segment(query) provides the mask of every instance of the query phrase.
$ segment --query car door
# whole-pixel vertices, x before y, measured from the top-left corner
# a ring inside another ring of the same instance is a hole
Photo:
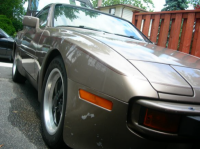
[[[42,45],[39,43],[43,37],[44,36],[49,36],[49,32],[45,29],[48,28],[49,24],[48,26],[49,22],[51,9],[51,6],[47,6],[49,7],[44,8],[42,12],[38,13],[36,17],[38,17],[40,22],[39,21],[40,30],[41,28],[40,39],[39,37],[37,48],[36,52],[35,67],[35,78],[37,79],[40,69],[41,68],[40,61],[43,61],[40,59],[43,59],[43,56],[41,56],[47,54],[40,50],[40,49]]]
[[[36,61],[37,61],[36,52],[38,44],[38,42],[42,33],[44,28],[45,28],[47,21],[48,14],[49,10],[49,7],[46,8],[40,11],[39,15],[36,16],[40,19],[40,24],[39,22],[40,27],[39,29],[28,27],[27,28],[24,34],[22,41],[22,47],[21,45],[22,51],[21,49],[22,64],[27,73],[33,78],[31,79],[37,80],[35,73]]]

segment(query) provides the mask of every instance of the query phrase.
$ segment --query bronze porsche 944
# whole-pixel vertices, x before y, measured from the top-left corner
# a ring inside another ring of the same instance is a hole
[[[153,149],[160,148],[164,149],[193,148],[200,147],[195,145],[200,139],[200,59],[196,57],[176,51],[156,46],[135,27],[129,22],[120,18],[91,9],[82,4],[78,6],[58,3],[60,4],[49,4],[33,17],[31,16],[25,16],[23,20],[24,29],[18,33],[15,42],[13,53],[13,81],[21,83],[28,79],[38,91],[38,98],[41,103],[41,111],[42,133],[44,140],[49,147],[58,149],[64,144],[71,148],[78,149]]]

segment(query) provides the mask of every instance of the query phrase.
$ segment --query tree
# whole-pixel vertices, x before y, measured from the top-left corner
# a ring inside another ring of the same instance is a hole
[[[200,4],[200,0],[188,0],[189,3],[193,5],[194,8],[198,7]]]
[[[92,17],[97,18],[95,17],[99,16],[99,13],[95,13],[87,10],[85,9],[75,9],[72,7],[66,7],[62,5],[60,6],[56,6],[55,10],[54,15],[55,20],[57,21],[57,20],[60,16],[65,15],[66,18],[70,19],[70,21],[74,21],[72,20],[79,18],[79,15],[77,14],[84,13],[85,13],[86,16],[90,16],[92,19]]]
[[[26,0],[0,0],[0,15],[4,15],[11,21],[14,26],[15,30],[17,31],[21,29],[22,29],[22,18],[25,13],[25,11],[23,7],[23,6]]]
[[[143,1],[139,0],[102,0],[102,6],[106,6],[118,4],[129,4],[146,10],[148,9],[149,10],[152,8],[154,8],[154,2],[153,4],[152,0],[141,0]],[[92,3],[94,7],[97,7],[98,0],[92,0]]]
[[[4,31],[10,35],[13,35],[15,33],[15,29],[10,19],[8,18],[4,15],[0,15],[0,28],[4,30]]]
[[[188,1],[186,0],[166,0],[166,4],[164,5],[165,7],[160,11],[167,11],[180,10],[184,10],[188,8]]]
[[[199,10],[200,9],[200,5],[198,3],[195,8],[194,6],[195,11],[196,10],[198,9]]]

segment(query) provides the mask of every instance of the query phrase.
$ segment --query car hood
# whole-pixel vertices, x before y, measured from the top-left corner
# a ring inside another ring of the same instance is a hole
[[[197,57],[181,52],[174,50],[161,47],[153,44],[126,38],[107,34],[101,35],[92,35],[92,37],[106,44],[116,51],[133,64],[149,81],[154,88],[159,92],[164,93],[168,93],[182,95],[193,96],[194,94],[193,88],[200,88],[200,69],[200,59]]]
[[[154,45],[154,44],[143,42],[136,40],[108,34],[106,35],[101,34],[101,37],[99,34],[91,36],[98,40],[99,40],[105,44],[106,44],[119,53],[124,57],[129,60],[135,60],[153,62],[165,64],[175,65],[189,67],[193,68],[200,69],[200,59],[194,56],[185,53],[170,49]]]
[[[200,88],[200,83],[193,83],[197,81],[200,82],[200,74],[198,69],[200,69],[200,59],[197,57],[177,51],[165,48],[146,42],[124,37],[106,33],[93,31],[82,29],[73,29],[80,33],[91,37],[97,40],[111,48],[126,59],[142,73],[150,83],[154,89],[161,93],[167,93],[179,95],[193,96],[194,94],[193,88]]]
[[[200,69],[200,58],[181,52],[175,50],[169,49],[163,47],[157,46],[153,44],[142,41],[137,40],[130,38],[119,36],[117,35],[100,32],[84,29],[77,28],[72,30],[78,31],[78,32],[96,39],[97,40],[110,47],[121,55],[128,60],[135,60],[151,62],[174,65],[188,67],[199,69]]]

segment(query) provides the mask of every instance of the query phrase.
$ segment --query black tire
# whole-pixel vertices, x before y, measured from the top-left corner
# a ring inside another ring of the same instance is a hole
[[[61,56],[57,56],[57,57],[53,59],[48,68],[46,72],[42,90],[43,96],[41,103],[40,111],[41,113],[41,117],[42,135],[45,142],[50,148],[55,149],[65,148],[68,147],[64,144],[63,137],[63,129],[66,106],[67,92],[67,76],[65,67],[63,62]],[[56,79],[55,78],[56,74],[60,78]],[[52,85],[50,87],[46,85],[47,83]],[[44,108],[48,114],[44,113]],[[55,129],[54,131],[54,127],[55,125]],[[51,106],[47,105],[50,104]],[[55,72],[55,77],[54,75]],[[60,113],[60,118],[59,116]]]
[[[13,61],[12,74],[12,80],[17,83],[24,83],[26,80],[26,78],[20,74],[20,72],[18,70],[17,63],[16,54],[15,52]]]

